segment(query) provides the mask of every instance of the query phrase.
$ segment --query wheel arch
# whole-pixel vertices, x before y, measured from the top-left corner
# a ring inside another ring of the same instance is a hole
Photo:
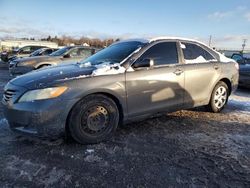
[[[232,90],[232,86],[231,81],[227,78],[226,77],[218,79],[217,83],[216,81],[212,88],[210,92],[210,97],[207,99],[210,99],[206,102],[209,103],[210,102],[212,95],[214,89],[217,84],[221,81],[225,83],[228,87],[229,91],[229,95],[231,95]]]
[[[216,83],[218,83],[220,81],[224,82],[228,87],[229,91],[229,96],[231,94],[232,90],[232,85],[231,81],[227,78],[223,78],[221,79]]]
[[[108,97],[114,101],[117,106],[119,113],[119,125],[121,125],[123,121],[124,117],[124,106],[121,104],[119,99],[115,95],[110,93],[111,92],[93,92],[95,93],[88,94],[80,98],[71,108],[67,116],[66,120],[65,129],[64,127],[65,131],[65,134],[66,138],[72,136],[70,135],[69,126],[69,122],[71,114],[73,109],[78,103],[79,102],[84,98],[91,95],[99,95],[97,94],[103,95],[107,97]]]
[[[35,66],[35,69],[38,69],[45,65],[48,66],[52,66],[53,64],[49,62],[42,62],[38,64]]]

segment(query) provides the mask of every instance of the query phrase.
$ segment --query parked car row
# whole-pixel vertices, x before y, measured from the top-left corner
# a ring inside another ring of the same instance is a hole
[[[63,134],[71,136],[80,143],[97,143],[111,138],[119,124],[138,120],[160,112],[169,112],[199,106],[206,106],[211,112],[220,112],[226,105],[230,94],[238,87],[238,65],[235,61],[224,56],[198,41],[180,38],[165,37],[152,39],[130,40],[117,42],[91,56],[93,49],[82,47],[66,47],[55,52],[48,56],[23,58],[10,64],[11,73],[24,73],[44,65],[58,64],[63,62],[83,60],[77,63],[51,67],[35,71],[18,77],[10,81],[4,88],[3,103],[5,116],[12,130],[31,135],[53,137]]]
[[[44,46],[39,46],[32,45],[28,46],[25,46],[21,48],[16,49],[9,52],[6,51],[1,53],[1,59],[3,62],[7,62],[12,60],[16,58],[24,57],[28,57],[30,54],[39,49],[44,48],[46,47]]]
[[[9,62],[9,68],[10,74],[15,76],[18,75],[24,74],[33,70],[35,70],[53,65],[53,66],[70,63],[74,63],[84,59],[92,55],[96,52],[95,48],[80,46],[68,46],[63,48],[62,48],[48,55],[37,56],[31,55],[30,57],[20,58],[15,59]],[[45,50],[41,49],[38,53],[41,51],[42,52]]]

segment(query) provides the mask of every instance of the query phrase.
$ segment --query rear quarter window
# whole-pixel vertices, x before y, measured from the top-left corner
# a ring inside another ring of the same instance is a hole
[[[215,58],[207,51],[201,47],[195,44],[189,43],[183,43],[182,41],[181,46],[183,53],[185,61],[185,63],[205,63],[210,61],[211,60],[215,60]]]

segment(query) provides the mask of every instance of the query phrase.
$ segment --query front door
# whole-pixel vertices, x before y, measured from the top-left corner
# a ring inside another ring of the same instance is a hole
[[[182,107],[184,96],[184,73],[178,59],[177,46],[176,42],[163,42],[157,43],[152,46],[141,55],[132,66],[135,65],[139,65],[136,69],[134,66],[134,71],[127,71],[126,74],[127,104],[128,106],[128,115],[131,117],[149,113],[153,113],[164,110],[171,111],[175,109],[179,109]],[[150,66],[144,67],[145,62],[149,61]]]

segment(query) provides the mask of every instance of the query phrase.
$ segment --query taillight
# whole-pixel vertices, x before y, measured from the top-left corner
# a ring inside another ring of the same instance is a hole
[[[235,63],[235,66],[238,71],[239,69],[239,65],[236,61]]]

